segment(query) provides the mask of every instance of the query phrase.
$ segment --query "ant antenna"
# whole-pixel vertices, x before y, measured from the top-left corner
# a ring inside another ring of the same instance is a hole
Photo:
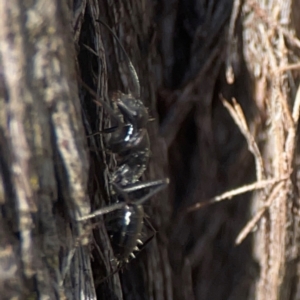
[[[94,100],[95,104],[99,106],[103,106],[110,115],[114,118],[117,123],[117,127],[119,127],[121,122],[117,115],[116,115],[114,110],[102,99],[98,97],[98,95],[82,80],[79,76],[78,79],[83,87],[97,100]]]
[[[122,44],[117,36],[113,31],[105,22],[100,19],[97,19],[96,21],[102,24],[111,33],[116,40],[123,52],[125,56],[128,63],[128,66],[133,80],[135,92],[133,93],[136,98],[140,98],[140,85],[137,73],[127,53]]]

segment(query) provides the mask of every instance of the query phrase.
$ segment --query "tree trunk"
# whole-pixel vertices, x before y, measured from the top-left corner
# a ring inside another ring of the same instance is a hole
[[[299,34],[298,1],[268,0],[263,4],[257,0],[227,0],[199,1],[191,0],[137,1],[75,0],[70,2],[37,0],[32,6],[23,1],[0,1],[0,115],[0,287],[1,299],[274,299],[300,299],[298,265],[299,213],[297,165],[299,153],[296,140],[299,114],[298,69],[299,41],[292,30]],[[137,71],[141,87],[141,99],[153,120],[146,125],[150,136],[151,157],[141,181],[170,178],[170,186],[144,204],[147,216],[143,228],[143,246],[137,257],[120,269],[116,263],[105,221],[108,214],[82,221],[78,219],[111,204],[110,174],[116,166],[115,157],[107,150],[104,134],[93,134],[110,126],[111,116],[105,106],[94,104],[96,99],[112,104],[114,92],[130,93],[134,86],[126,58],[114,36],[99,20],[106,23],[119,38]],[[241,194],[236,190],[224,198],[239,194],[234,200],[203,207],[199,205],[226,191],[254,182],[245,188],[253,193]]]

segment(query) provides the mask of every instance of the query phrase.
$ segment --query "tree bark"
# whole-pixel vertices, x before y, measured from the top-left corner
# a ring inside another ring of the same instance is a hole
[[[3,299],[18,298],[37,298],[54,299],[76,294],[75,289],[65,288],[61,270],[68,250],[73,246],[72,238],[83,231],[83,225],[69,222],[78,215],[88,213],[89,204],[86,200],[86,193],[88,165],[83,126],[80,121],[80,109],[74,59],[75,53],[70,28],[69,7],[63,2],[38,1],[31,5],[18,1],[5,2],[0,3],[1,25],[1,126],[1,195],[2,200],[1,229],[3,238],[1,260],[1,294]],[[81,261],[81,266],[77,269],[75,277],[80,278],[84,272],[88,283],[93,284],[89,266],[90,261]],[[83,253],[88,257],[88,252],[82,248]]]
[[[275,299],[299,299],[299,246],[298,148],[297,135],[299,112],[299,53],[297,0],[291,1],[225,0],[201,1],[190,0],[138,1],[76,0],[67,2],[38,0],[32,4],[22,1],[0,1],[0,205],[0,294],[2,299]],[[110,103],[114,92],[128,93],[133,86],[126,58],[112,34],[100,23],[100,18],[116,33],[137,71],[141,86],[141,99],[154,120],[147,125],[151,143],[151,158],[142,180],[170,178],[169,188],[156,195],[144,205],[149,221],[145,221],[143,232],[144,247],[135,258],[119,271],[114,259],[114,255],[105,224],[105,215],[82,222],[79,218],[111,204],[109,174],[115,167],[115,158],[106,149],[103,134],[92,135],[110,126],[110,114],[105,108],[94,103],[96,97]],[[199,208],[203,203],[221,193],[252,182],[256,184],[247,187],[252,193],[240,194],[234,200]]]

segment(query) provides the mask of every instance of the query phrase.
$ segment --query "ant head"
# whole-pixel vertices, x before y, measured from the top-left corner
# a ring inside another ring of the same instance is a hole
[[[143,102],[132,97],[133,96],[123,95],[120,100],[118,106],[124,117],[127,120],[138,128],[145,128],[147,123],[148,123],[149,119],[148,109],[144,106]]]

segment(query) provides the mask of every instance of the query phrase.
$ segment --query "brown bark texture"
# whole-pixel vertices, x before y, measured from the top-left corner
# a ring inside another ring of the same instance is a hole
[[[0,295],[1,299],[192,299],[234,300],[247,299],[300,300],[298,161],[299,153],[297,140],[300,102],[299,80],[300,30],[299,11],[300,1],[268,0],[165,0],[159,1],[115,0],[23,1],[0,1]],[[151,117],[146,127],[150,137],[151,156],[140,182],[170,177],[170,185],[143,204],[146,213],[141,237],[143,244],[135,258],[118,267],[107,229],[111,212],[84,219],[90,213],[113,205],[111,174],[116,167],[116,156],[108,150],[104,130],[110,127],[112,118],[106,106],[111,106],[116,92],[128,93],[135,87],[125,55],[113,35],[99,20],[106,23],[119,38],[137,72],[141,87],[141,98]],[[97,99],[108,104],[95,104]]]

